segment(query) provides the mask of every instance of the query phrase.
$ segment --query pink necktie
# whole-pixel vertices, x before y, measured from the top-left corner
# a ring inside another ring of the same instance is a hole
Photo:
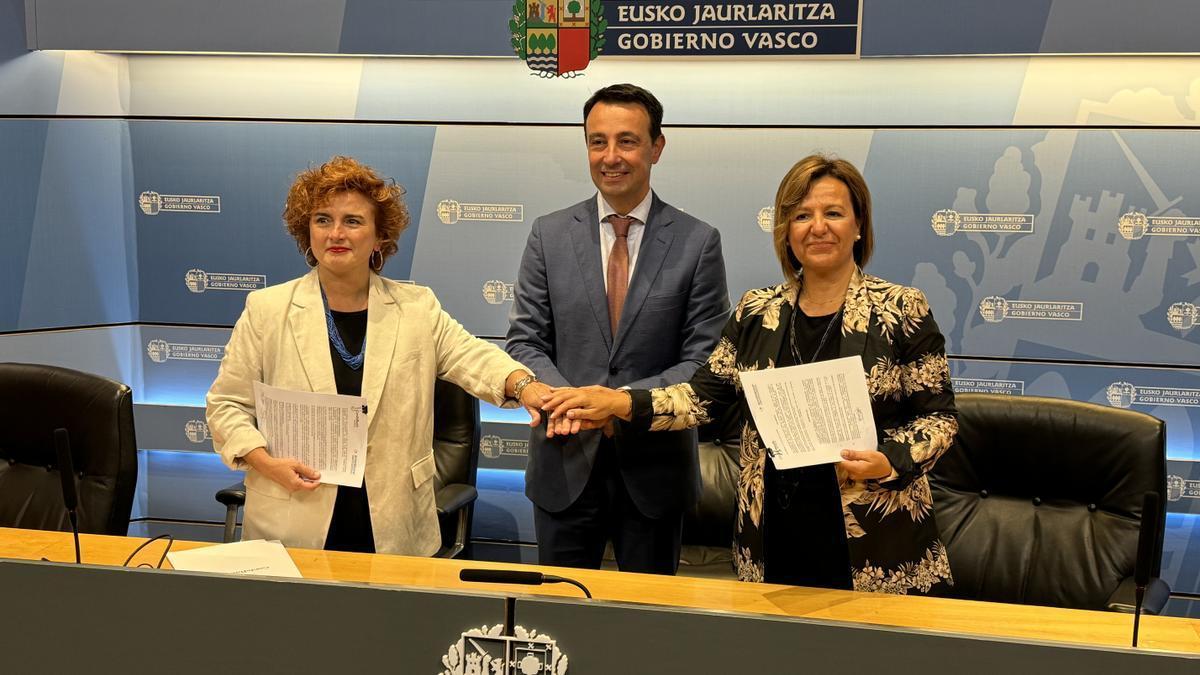
[[[608,304],[612,334],[616,335],[627,290],[629,277],[629,255],[627,243],[628,227],[637,220],[633,217],[612,215],[607,218],[613,228],[616,238],[609,255],[607,275]]]

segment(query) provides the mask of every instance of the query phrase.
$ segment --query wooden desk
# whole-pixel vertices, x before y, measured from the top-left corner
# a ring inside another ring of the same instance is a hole
[[[1124,614],[967,601],[813,589],[733,581],[489,563],[292,549],[291,556],[306,579],[340,581],[462,591],[479,594],[537,595],[579,597],[579,591],[570,585],[520,586],[470,584],[458,581],[459,570],[465,567],[530,569],[571,577],[588,586],[596,599],[726,612],[793,617],[998,638],[1009,638],[1111,647],[1129,647],[1133,616]],[[75,559],[70,534],[0,528],[0,558],[70,562]],[[1141,624],[1139,649],[1200,654],[1200,621],[1173,617],[1144,616]],[[80,539],[84,563],[118,565],[145,539],[83,535]],[[165,544],[157,541],[144,549],[130,565],[157,561]],[[173,551],[211,545],[196,542],[176,542]]]

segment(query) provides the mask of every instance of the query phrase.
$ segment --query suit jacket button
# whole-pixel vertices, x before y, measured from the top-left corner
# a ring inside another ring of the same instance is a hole
[[[615,367],[610,367],[609,370],[609,374],[612,375],[616,375],[619,373],[619,369]]]

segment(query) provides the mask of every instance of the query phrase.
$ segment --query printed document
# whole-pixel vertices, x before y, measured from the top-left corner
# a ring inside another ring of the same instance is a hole
[[[740,373],[740,378],[755,424],[776,468],[780,470],[841,461],[840,451],[844,449],[877,449],[876,431],[862,362],[859,357],[853,356],[803,365]]]
[[[294,391],[254,382],[257,424],[267,441],[267,449],[274,458],[296,458],[321,473],[320,482],[361,488],[364,474],[367,442],[367,405],[364,397]]]
[[[251,540],[168,553],[167,558],[175,570],[241,575],[274,576],[294,578],[302,578],[301,574],[285,548],[279,541]]]

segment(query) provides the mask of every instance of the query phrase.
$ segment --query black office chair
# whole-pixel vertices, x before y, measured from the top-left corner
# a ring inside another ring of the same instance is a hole
[[[740,471],[740,438],[742,421],[738,409],[733,406],[724,416],[699,429],[698,457],[701,476],[701,491],[698,503],[684,512],[679,574],[685,576],[732,579],[736,577],[732,551],[736,517],[737,487]]]
[[[127,533],[137,478],[137,461],[131,389],[126,385],[92,374],[54,366],[0,362],[0,413],[5,421],[0,427],[0,526],[34,529],[69,531],[70,526],[63,500],[61,479],[56,456],[54,430],[64,428],[68,431],[77,481],[79,530],[86,533],[123,535]]]
[[[958,598],[1088,609],[1132,611],[1134,570],[1144,492],[1157,492],[1165,505],[1165,423],[1143,413],[1063,399],[966,393],[956,396],[960,429],[956,445],[939,460],[930,474],[936,515],[956,583],[949,593]],[[1157,614],[1166,602],[1170,589],[1155,577],[1146,594],[1145,611]],[[1151,575],[1157,577],[1162,563],[1163,521],[1158,520]]]
[[[433,451],[436,465],[435,484],[435,497],[443,544],[436,557],[454,558],[465,553],[469,556],[469,538],[473,514],[473,506],[478,496],[476,485],[481,426],[478,400],[453,383],[438,379],[435,386],[434,403],[434,428]],[[226,506],[224,542],[234,541],[238,512],[245,502],[245,484],[240,483],[221,490],[216,494],[217,501]]]

